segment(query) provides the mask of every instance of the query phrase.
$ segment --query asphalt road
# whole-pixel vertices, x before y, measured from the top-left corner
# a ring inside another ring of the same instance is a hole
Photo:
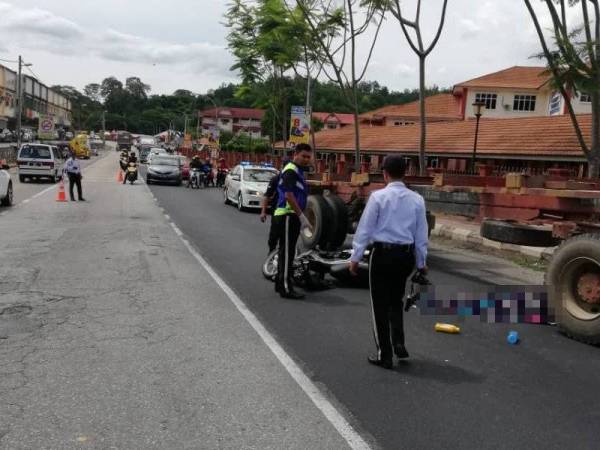
[[[597,375],[600,371],[600,349],[566,339],[549,326],[485,324],[474,318],[462,323],[461,335],[437,334],[432,328],[437,319],[453,322],[453,318],[421,316],[413,309],[406,319],[407,347],[412,357],[390,372],[368,365],[365,358],[374,349],[368,291],[340,288],[322,292],[311,292],[304,301],[281,300],[273,291],[273,285],[262,278],[260,267],[266,254],[267,226],[260,223],[256,213],[240,213],[233,207],[224,205],[221,192],[152,185],[151,190],[166,212],[215,269],[239,295],[313,380],[337,403],[359,430],[383,448],[596,448],[600,437]],[[542,276],[487,254],[477,254],[454,249],[434,246],[429,261],[431,281],[448,292],[492,285],[540,283]],[[507,345],[506,337],[508,330],[518,330],[522,340],[518,346]]]

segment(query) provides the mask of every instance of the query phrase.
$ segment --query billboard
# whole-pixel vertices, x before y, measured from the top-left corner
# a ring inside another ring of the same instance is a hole
[[[53,116],[49,115],[40,115],[39,117],[38,134],[38,138],[42,140],[51,140],[55,138],[55,121]]]
[[[306,112],[306,108],[301,106],[293,106],[291,110],[291,122],[289,143],[296,145],[302,143],[308,144],[310,140],[310,110]]]

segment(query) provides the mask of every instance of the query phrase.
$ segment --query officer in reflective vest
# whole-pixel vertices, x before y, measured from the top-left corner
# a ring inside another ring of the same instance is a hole
[[[279,253],[278,260],[278,271],[275,288],[282,298],[299,299],[305,297],[294,290],[292,282],[292,270],[296,246],[300,231],[306,227],[310,228],[310,224],[303,212],[306,206],[308,194],[308,188],[304,176],[304,169],[310,165],[313,153],[310,144],[298,144],[294,151],[293,160],[283,168],[278,185],[278,201],[277,208],[274,213],[273,222],[278,242]]]

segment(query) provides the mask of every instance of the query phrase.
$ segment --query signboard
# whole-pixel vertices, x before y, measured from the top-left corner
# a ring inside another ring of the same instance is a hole
[[[40,115],[39,118],[38,134],[38,138],[42,140],[51,140],[55,138],[55,121],[53,116],[49,115]]]
[[[554,92],[551,97],[550,99],[549,106],[549,115],[552,116],[558,115],[561,113],[562,107],[562,95],[558,92]]]
[[[220,136],[220,132],[219,128],[215,127],[211,127],[211,128],[203,130],[203,137],[207,139],[209,144],[214,144],[219,145]]]
[[[308,144],[310,141],[310,111],[306,112],[305,107],[297,106],[293,106],[291,112],[291,122],[289,143],[296,145],[302,143]]]

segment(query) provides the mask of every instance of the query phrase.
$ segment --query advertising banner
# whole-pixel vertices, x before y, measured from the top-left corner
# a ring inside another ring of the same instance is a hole
[[[296,145],[302,143],[308,144],[310,141],[310,111],[306,111],[305,107],[299,106],[293,106],[291,110],[291,122],[289,143]]]
[[[41,140],[51,140],[55,138],[55,121],[53,116],[49,115],[39,115],[38,138]]]

